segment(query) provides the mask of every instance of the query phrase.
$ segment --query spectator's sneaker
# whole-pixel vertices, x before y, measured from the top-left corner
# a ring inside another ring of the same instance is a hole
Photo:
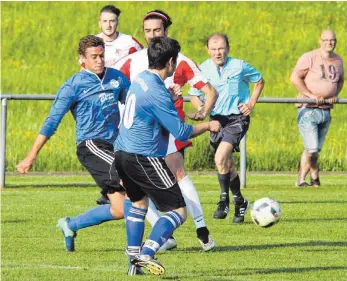
[[[209,234],[209,232],[206,226],[205,227],[201,227],[196,230],[197,234],[197,237],[204,251],[208,251],[212,249],[216,246],[215,243],[212,238]]]
[[[224,219],[226,218],[229,211],[229,203],[228,203],[225,201],[221,201],[216,205],[218,205],[217,210],[215,212],[213,217],[216,219]]]
[[[304,182],[302,183],[299,184],[298,182],[296,186],[299,187],[310,187],[311,185],[306,182]]]
[[[246,213],[249,208],[250,204],[248,200],[242,199],[245,201],[241,204],[237,204],[235,201],[235,213],[233,219],[233,223],[240,224],[244,222],[244,218]]]
[[[130,276],[141,275],[145,275],[145,274],[139,266],[131,265],[130,265],[128,269],[127,275]]]
[[[136,255],[131,261],[131,262],[133,265],[145,268],[151,273],[155,275],[163,275],[165,272],[165,268],[155,259],[148,255],[143,255],[139,254],[141,255]]]
[[[101,197],[97,200],[96,201],[97,204],[100,205],[110,204],[110,202],[107,196],[106,198],[103,194],[102,197]]]
[[[166,251],[171,250],[177,247],[177,243],[175,239],[171,236],[159,249],[159,251]]]
[[[68,218],[62,218],[58,220],[57,226],[59,230],[63,233],[65,246],[67,252],[72,252],[75,250],[74,243],[74,239],[77,235],[77,233],[69,229],[68,224],[68,223],[70,219]]]
[[[319,177],[316,178],[318,179],[311,179],[311,186],[314,187],[320,187],[321,184],[320,183]]]

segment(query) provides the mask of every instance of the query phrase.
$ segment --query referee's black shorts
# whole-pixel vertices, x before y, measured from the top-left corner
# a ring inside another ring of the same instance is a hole
[[[182,194],[175,177],[165,162],[164,158],[151,157],[147,157],[136,154],[128,153],[121,151],[116,151],[114,164],[122,181],[128,196],[132,202],[136,202],[140,200],[145,196],[149,197],[155,205],[159,211],[165,212],[174,210],[186,206]]]
[[[106,195],[109,193],[124,192],[124,188],[120,184],[120,180],[117,171],[112,163],[113,163],[114,159],[113,145],[105,141],[101,140],[87,140],[80,143],[77,147],[77,155],[80,162],[88,171],[91,175],[95,181],[97,185],[101,188],[101,194]]]
[[[250,123],[250,117],[242,114],[232,114],[228,116],[219,115],[211,116],[210,119],[219,121],[221,124],[221,130],[217,133],[210,132],[210,144],[216,151],[221,141],[229,143],[233,146],[233,151],[240,152],[239,145],[241,140],[244,136],[248,130]]]

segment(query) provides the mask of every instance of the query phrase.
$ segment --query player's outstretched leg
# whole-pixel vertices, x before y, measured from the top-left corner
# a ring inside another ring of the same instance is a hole
[[[89,210],[86,212],[75,217],[62,218],[58,220],[57,226],[62,232],[64,236],[65,243],[65,247],[68,252],[71,252],[75,250],[74,243],[74,239],[76,236],[78,230],[84,228],[100,224],[104,222],[114,220],[120,218],[114,218],[111,213],[111,209],[109,204],[105,205],[102,205]]]
[[[199,197],[194,185],[190,178],[186,175],[183,179],[178,182],[180,188],[183,196],[189,213],[192,217],[194,221],[196,228],[197,237],[204,251],[209,251],[215,247],[215,243],[210,235],[204,220],[202,207],[200,203]]]

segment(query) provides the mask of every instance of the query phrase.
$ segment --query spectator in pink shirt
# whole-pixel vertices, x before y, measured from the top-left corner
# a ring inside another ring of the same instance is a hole
[[[337,42],[335,33],[331,30],[326,30],[322,32],[320,39],[320,48],[303,54],[299,59],[292,73],[290,80],[299,92],[299,98],[310,98],[316,100],[316,104],[297,104],[298,110],[298,125],[305,149],[301,157],[297,186],[304,187],[311,186],[316,187],[320,186],[318,160],[320,150],[321,151],[331,120],[330,110],[333,108],[333,104],[336,103],[338,95],[343,86],[344,80],[344,71],[342,58],[334,52]],[[311,181],[309,185],[305,180],[306,175],[310,172]]]

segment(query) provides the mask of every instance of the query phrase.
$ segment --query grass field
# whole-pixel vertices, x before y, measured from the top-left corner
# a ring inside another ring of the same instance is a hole
[[[55,228],[56,221],[63,216],[74,216],[94,206],[95,199],[99,197],[98,191],[90,177],[85,175],[69,176],[7,176],[8,189],[2,190],[2,212],[1,223],[2,230],[1,253],[2,281],[34,281],[127,280],[193,280],[202,281],[221,280],[250,281],[256,280],[307,281],[347,280],[347,246],[346,225],[347,219],[346,174],[321,174],[322,188],[294,188],[295,174],[248,174],[248,187],[242,191],[250,201],[269,196],[279,201],[283,214],[280,222],[272,228],[264,229],[253,224],[248,213],[244,225],[231,225],[231,214],[224,220],[213,220],[212,216],[218,200],[217,180],[214,175],[191,173],[192,178],[198,189],[209,229],[218,246],[215,251],[207,253],[202,252],[195,235],[193,223],[190,218],[175,234],[179,247],[171,252],[158,254],[158,259],[166,266],[167,274],[162,277],[149,276],[128,278],[125,274],[127,261],[124,254],[125,240],[124,221],[110,222],[92,228],[80,230],[76,242],[76,252],[69,254],[65,252],[61,235]]]
[[[304,53],[318,47],[319,34],[323,29],[330,28],[335,30],[338,40],[336,51],[346,60],[347,49],[346,24],[347,2],[340,1],[306,2],[248,2],[236,1],[190,2],[170,1],[141,2],[122,1],[114,3],[122,10],[120,20],[119,31],[133,35],[144,44],[141,26],[143,14],[154,9],[161,9],[169,13],[173,22],[168,34],[181,43],[183,53],[199,64],[207,58],[204,41],[208,35],[214,32],[223,32],[229,35],[231,47],[231,56],[243,59],[260,70],[266,81],[262,97],[294,97],[298,94],[289,81],[290,74],[298,58]],[[79,39],[87,34],[95,34],[99,32],[97,21],[99,10],[109,2],[82,1],[78,2],[1,2],[1,52],[2,56],[1,73],[2,93],[25,94],[55,94],[64,81],[79,70],[76,49]],[[247,158],[249,170],[294,171],[303,148],[296,124],[296,111],[293,105],[258,104],[254,110],[248,135]],[[25,156],[41,127],[52,103],[48,101],[8,101],[7,171],[14,171],[16,163]],[[57,132],[43,150],[34,168],[37,171],[82,171],[75,154],[74,122],[70,113],[64,119]],[[338,104],[332,112],[333,120],[321,156],[321,169],[327,171],[347,171],[347,106]],[[187,157],[187,168],[192,170],[213,168],[213,162],[206,135],[194,141],[195,147],[189,150]],[[341,98],[346,98],[346,85],[340,94]]]

